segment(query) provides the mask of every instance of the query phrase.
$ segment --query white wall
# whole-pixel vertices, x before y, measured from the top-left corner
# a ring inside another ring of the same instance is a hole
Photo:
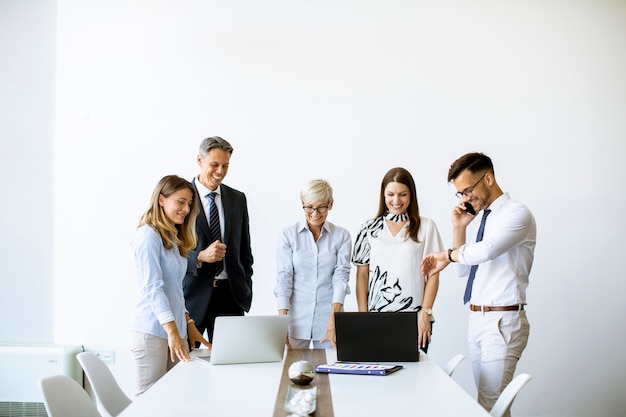
[[[54,97],[56,38],[56,2],[45,0],[0,0],[0,228],[2,235],[0,242],[0,342],[16,343],[51,342],[53,337],[53,269],[53,173]]]
[[[336,203],[330,219],[356,233],[361,223],[376,212],[380,178],[389,167],[405,166],[416,178],[422,214],[435,220],[447,245],[450,241],[449,213],[455,199],[445,179],[450,162],[467,151],[483,151],[493,157],[500,185],[533,210],[538,222],[538,246],[528,295],[532,337],[517,370],[535,376],[515,402],[514,413],[521,416],[614,416],[626,413],[622,387],[626,379],[619,343],[626,334],[626,310],[619,294],[626,291],[617,263],[626,226],[622,214],[626,205],[623,191],[626,120],[626,3],[615,1],[399,1],[239,1],[58,0],[56,130],[54,149],[54,172],[54,203],[47,212],[54,211],[54,295],[50,301],[45,278],[33,277],[45,302],[39,312],[46,316],[46,302],[54,304],[54,343],[82,343],[89,349],[115,349],[114,372],[127,392],[133,393],[132,361],[129,354],[128,325],[136,293],[128,243],[155,183],[165,174],[176,173],[191,179],[196,173],[195,156],[202,137],[221,134],[236,147],[226,183],[246,192],[249,200],[255,265],[253,314],[273,313],[274,243],[278,229],[302,216],[297,192],[306,180],[322,176],[334,184]],[[445,270],[435,308],[437,319],[431,357],[442,364],[455,353],[466,353],[466,310],[461,300],[464,283]],[[467,361],[454,376],[470,393],[475,393]],[[3,240],[3,260],[24,253]],[[9,327],[9,339],[25,339],[17,329]],[[26,154],[33,145],[14,142],[10,143]],[[19,270],[2,265],[2,278]],[[26,224],[27,235],[34,235],[38,224]],[[15,301],[3,291],[0,304]],[[3,222],[13,212],[3,205]],[[13,165],[10,172],[24,172],[24,167]],[[602,213],[592,222],[593,209]],[[354,295],[346,303],[354,310]]]

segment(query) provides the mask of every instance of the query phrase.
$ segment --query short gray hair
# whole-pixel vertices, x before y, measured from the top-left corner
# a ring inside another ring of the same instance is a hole
[[[328,203],[333,202],[333,190],[329,183],[325,180],[321,179],[316,179],[310,181],[301,189],[300,196],[302,203],[311,203],[319,201],[324,201]]]
[[[208,154],[211,149],[217,149],[233,154],[233,148],[228,141],[218,136],[213,136],[203,139],[199,147],[199,153],[203,158]]]

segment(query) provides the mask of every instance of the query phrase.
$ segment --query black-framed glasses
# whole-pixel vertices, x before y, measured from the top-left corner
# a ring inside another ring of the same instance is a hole
[[[308,206],[304,206],[302,207],[305,212],[309,214],[313,214],[316,210],[319,214],[324,214],[328,211],[329,207],[330,206],[327,205],[323,206],[316,207]]]
[[[465,189],[461,192],[456,192],[455,195],[457,198],[461,199],[465,196],[466,197],[470,197],[472,194],[475,187],[482,181],[485,176],[487,172],[485,172],[479,180],[472,186]]]

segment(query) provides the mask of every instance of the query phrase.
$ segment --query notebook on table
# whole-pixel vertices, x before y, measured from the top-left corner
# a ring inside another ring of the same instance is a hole
[[[221,364],[256,363],[265,362],[275,362],[283,360],[289,317],[285,315],[270,315],[266,316],[220,316],[215,319],[212,348],[209,355],[203,354],[198,357],[216,365]]]
[[[417,312],[335,312],[336,347],[337,360],[345,362],[414,362],[419,360]]]
[[[363,363],[341,362],[334,362],[336,363],[319,365],[316,368],[316,372],[323,373],[355,374],[374,375],[387,375],[403,368],[403,365],[391,365],[381,364]]]

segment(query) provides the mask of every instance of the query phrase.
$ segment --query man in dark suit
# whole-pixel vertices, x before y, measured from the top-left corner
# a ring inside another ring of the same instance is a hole
[[[214,321],[217,316],[241,316],[250,309],[252,297],[252,271],[253,258],[250,245],[249,218],[245,194],[221,183],[227,174],[233,149],[229,142],[217,136],[206,138],[201,142],[197,159],[200,173],[193,181],[204,209],[200,211],[196,221],[196,229],[198,240],[196,248],[189,253],[187,271],[183,284],[186,306],[199,331],[203,333],[207,331],[207,339],[212,342]]]

